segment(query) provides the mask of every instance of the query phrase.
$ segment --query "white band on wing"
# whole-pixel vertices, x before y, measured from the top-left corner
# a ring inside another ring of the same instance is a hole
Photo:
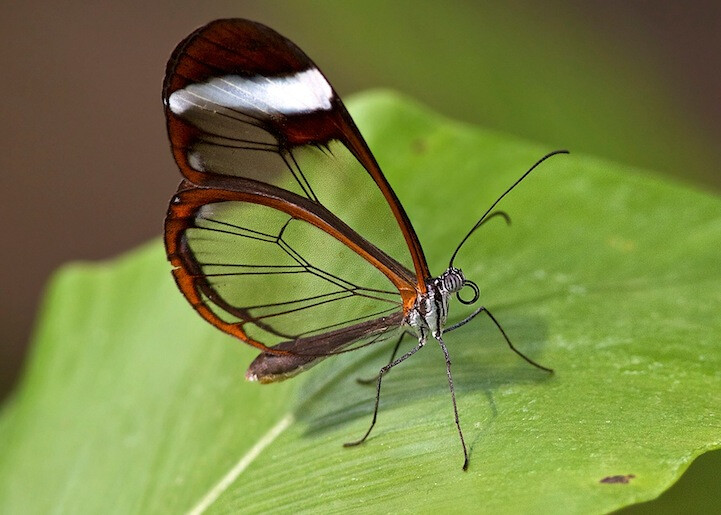
[[[318,69],[312,68],[292,75],[277,77],[266,77],[262,76],[244,77],[237,75],[229,75],[212,78],[206,82],[189,85],[172,93],[168,100],[170,111],[179,116],[196,109],[212,111],[220,107],[246,112],[289,115],[305,113],[321,110],[330,110],[333,90]]]

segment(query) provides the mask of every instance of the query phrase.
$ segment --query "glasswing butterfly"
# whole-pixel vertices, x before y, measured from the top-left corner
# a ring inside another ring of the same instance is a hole
[[[176,283],[197,313],[215,327],[262,351],[247,370],[246,379],[267,383],[288,379],[329,356],[389,340],[396,341],[391,358],[376,377],[376,399],[372,423],[363,437],[345,446],[363,443],[376,422],[382,377],[391,369],[420,350],[431,335],[440,345],[445,356],[456,424],[464,451],[464,471],[468,464],[468,454],[459,422],[448,353],[442,336],[484,312],[500,330],[510,348],[534,366],[550,371],[516,350],[493,315],[483,306],[455,325],[445,328],[451,294],[455,294],[464,305],[479,301],[479,288],[452,264],[460,248],[477,228],[494,216],[509,217],[502,211],[491,212],[497,203],[544,159],[535,164],[489,208],[453,252],[448,269],[436,278],[430,274],[420,242],[405,211],[338,95],[318,68],[295,44],[266,26],[243,19],[216,20],[190,34],[175,49],[168,63],[163,89],[163,99],[172,154],[184,178],[170,203],[165,223],[165,245]],[[401,340],[407,333],[417,339],[417,345],[396,359]],[[460,296],[463,287],[472,291],[470,300]]]

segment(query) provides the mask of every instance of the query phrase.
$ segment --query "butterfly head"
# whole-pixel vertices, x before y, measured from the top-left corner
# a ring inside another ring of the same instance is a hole
[[[437,338],[441,337],[448,313],[450,295],[454,293],[463,304],[472,304],[478,300],[480,292],[476,284],[466,279],[462,271],[458,268],[451,266],[442,274],[436,278],[427,282],[427,292],[418,295],[414,306],[407,316],[406,323],[415,329],[419,338],[419,342],[425,342],[428,332]],[[474,293],[472,299],[468,300],[462,298],[459,293],[466,287],[470,287]]]
[[[446,291],[448,295],[455,293],[459,301],[464,304],[473,304],[480,298],[480,291],[477,285],[473,282],[465,278],[465,277],[461,269],[451,266],[437,279],[438,284]],[[465,287],[469,287],[473,291],[473,295],[471,299],[465,299],[459,294]]]

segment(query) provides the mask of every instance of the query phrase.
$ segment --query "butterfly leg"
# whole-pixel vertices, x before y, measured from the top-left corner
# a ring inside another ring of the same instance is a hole
[[[451,394],[455,421],[463,449],[464,457],[464,463],[462,468],[464,471],[468,469],[469,459],[468,454],[461,427],[458,412],[451,370],[451,362],[448,351],[443,341],[442,337],[439,334],[436,338],[444,354],[446,365],[448,382]]]
[[[541,365],[524,354],[514,346],[500,324],[488,309],[482,306],[481,306],[466,318],[444,330],[444,332],[449,332],[458,328],[464,325],[481,313],[485,313],[492,321],[501,333],[506,341],[510,349],[530,364],[542,370],[553,373],[553,369]]]
[[[388,364],[392,363],[399,349],[401,342],[403,338],[407,333],[403,332],[394,347],[390,358]],[[371,378],[366,379],[360,378],[356,378],[357,383],[364,385],[370,385],[378,380],[379,374],[377,374]]]
[[[379,405],[382,378],[390,369],[404,361],[414,354],[424,346],[426,341],[425,334],[419,338],[418,345],[399,358],[391,362],[380,369],[377,380],[377,389],[373,417],[370,426],[361,439],[355,441],[344,443],[344,447],[349,447],[358,445],[365,441],[371,432],[376,422]]]

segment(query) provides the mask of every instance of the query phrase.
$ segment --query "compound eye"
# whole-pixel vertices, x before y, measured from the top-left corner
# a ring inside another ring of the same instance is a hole
[[[480,291],[477,285],[473,282],[468,280],[464,280],[461,288],[470,287],[473,291],[473,297],[469,300],[465,299],[461,297],[461,293],[462,289],[456,293],[457,299],[462,303],[468,305],[473,304],[479,299],[480,295]]]
[[[463,279],[457,275],[453,274],[448,274],[443,280],[444,286],[448,291],[452,292],[456,292],[463,288]]]

